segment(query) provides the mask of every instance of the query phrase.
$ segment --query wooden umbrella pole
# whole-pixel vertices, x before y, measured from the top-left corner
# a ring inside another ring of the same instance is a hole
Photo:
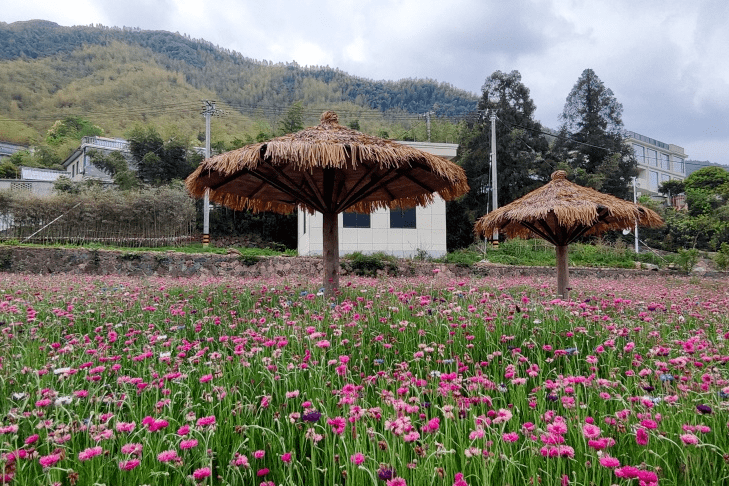
[[[564,245],[560,246],[556,246],[556,254],[557,280],[558,296],[564,300],[568,300],[568,290],[567,290],[569,278],[568,271],[568,245]]]
[[[339,288],[339,250],[338,227],[338,214],[333,212],[325,212],[323,215],[323,253],[324,275],[324,283],[325,294],[328,298],[333,295],[335,289]]]

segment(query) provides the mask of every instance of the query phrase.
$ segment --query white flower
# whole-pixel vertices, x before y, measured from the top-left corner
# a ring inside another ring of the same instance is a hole
[[[60,368],[54,369],[53,373],[56,375],[62,374],[66,374],[70,372],[72,368],[68,367],[62,367],[64,368]]]

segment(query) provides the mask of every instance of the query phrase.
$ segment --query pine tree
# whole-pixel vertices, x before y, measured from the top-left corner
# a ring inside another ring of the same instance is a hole
[[[624,142],[622,115],[622,106],[617,100],[611,90],[605,86],[592,69],[585,69],[567,97],[561,119],[560,135],[554,147],[554,157],[567,163],[572,171],[572,178],[574,182],[626,199],[632,198],[632,177],[637,175],[636,162],[632,149]]]

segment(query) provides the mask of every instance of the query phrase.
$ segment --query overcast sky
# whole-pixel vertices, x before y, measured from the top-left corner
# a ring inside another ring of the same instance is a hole
[[[217,0],[213,3],[199,0],[0,0],[0,21],[9,22],[36,19],[50,20],[65,26],[95,24],[177,32],[201,38],[254,59],[334,67],[354,75],[379,80],[428,77],[480,95],[484,80],[495,71],[519,71],[537,106],[536,118],[548,127],[557,128],[565,99],[584,69],[591,68],[622,104],[625,128],[666,143],[683,146],[690,159],[729,164],[729,2],[725,0],[501,0],[363,0]]]

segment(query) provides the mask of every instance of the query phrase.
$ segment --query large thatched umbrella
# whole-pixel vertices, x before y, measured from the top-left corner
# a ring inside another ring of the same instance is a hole
[[[553,173],[550,182],[517,200],[482,217],[476,222],[474,230],[478,235],[491,235],[496,230],[504,233],[508,236],[527,238],[538,236],[555,245],[557,258],[557,272],[558,294],[566,299],[568,282],[567,248],[569,244],[581,236],[599,234],[608,230],[632,228],[636,223],[643,226],[654,227],[661,226],[663,222],[658,214],[648,208],[572,183],[566,179],[566,172],[560,170]]]
[[[268,211],[287,214],[297,208],[310,212],[318,211],[323,214],[324,286],[328,295],[339,285],[338,214],[346,210],[369,213],[379,208],[405,208],[432,203],[435,193],[447,200],[455,198],[468,191],[465,172],[454,163],[411,147],[361,133],[339,125],[336,113],[328,111],[322,114],[320,125],[264,142],[250,145],[206,159],[186,180],[186,187],[193,196],[202,197],[208,188],[210,200],[237,210]]]

